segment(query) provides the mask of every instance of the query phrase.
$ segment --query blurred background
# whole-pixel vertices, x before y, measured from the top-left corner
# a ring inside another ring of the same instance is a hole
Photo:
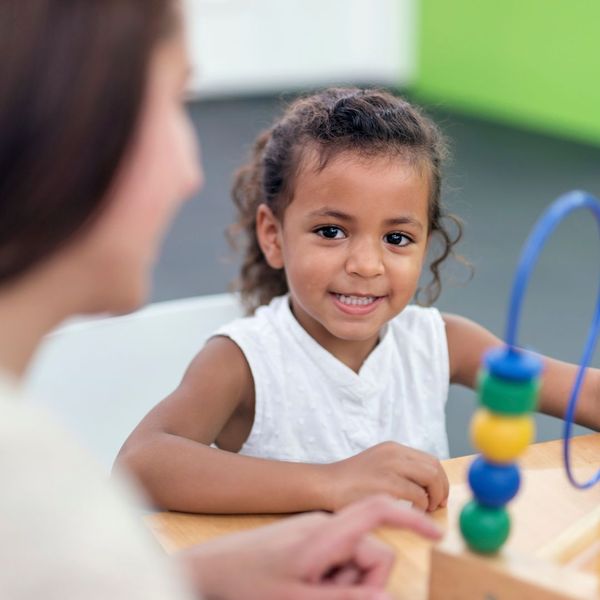
[[[191,85],[189,106],[202,146],[207,184],[198,198],[186,205],[170,233],[155,278],[154,301],[223,292],[236,275],[238,259],[229,249],[223,233],[234,216],[229,191],[232,172],[241,164],[256,134],[269,124],[295,94],[334,84],[383,85],[419,104],[440,124],[451,141],[452,159],[446,168],[445,203],[466,222],[461,252],[475,265],[474,277],[467,282],[463,270],[449,266],[438,308],[467,316],[503,336],[508,294],[520,248],[536,218],[555,197],[576,187],[600,196],[600,54],[596,46],[600,3],[581,0],[505,0],[501,3],[467,0],[187,0],[186,13],[195,72]],[[597,227],[589,214],[577,214],[568,220],[550,242],[531,283],[519,343],[561,359],[578,362],[597,293],[600,250]],[[447,409],[452,456],[473,452],[465,434],[474,405],[474,393],[456,387],[451,393]],[[538,417],[538,441],[561,436],[561,421],[546,417]]]

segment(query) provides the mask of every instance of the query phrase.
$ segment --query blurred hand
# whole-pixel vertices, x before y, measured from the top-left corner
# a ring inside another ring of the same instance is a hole
[[[352,457],[326,466],[330,473],[331,488],[325,508],[332,510],[336,510],[354,501],[376,493],[382,493],[411,502],[413,506],[422,510],[434,511],[438,508],[446,506],[449,492],[449,483],[445,472],[437,459],[423,452],[392,442],[385,442],[368,449]]]
[[[374,529],[383,525],[407,528],[431,539],[440,538],[440,531],[425,515],[406,507],[402,507],[390,497],[378,496],[355,503],[336,514],[314,513],[288,518],[273,525],[221,538],[183,552],[181,556],[199,593],[207,600],[390,600],[384,589],[394,561],[392,550],[368,534]]]

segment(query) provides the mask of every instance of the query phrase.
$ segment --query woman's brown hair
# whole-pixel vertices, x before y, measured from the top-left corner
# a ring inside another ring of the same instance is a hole
[[[0,285],[22,274],[70,241],[100,210],[136,129],[144,97],[150,60],[157,42],[175,27],[174,0],[1,0],[0,5],[0,210]]]
[[[241,274],[236,286],[249,313],[273,298],[288,291],[285,272],[271,268],[263,256],[256,234],[256,214],[259,204],[266,203],[278,219],[283,220],[285,209],[293,198],[295,176],[307,151],[316,150],[319,160],[317,169],[322,170],[333,157],[346,151],[366,156],[397,156],[426,169],[430,178],[429,213],[429,231],[441,240],[441,250],[430,263],[432,279],[425,289],[425,303],[429,304],[436,300],[441,291],[440,266],[452,253],[462,234],[461,221],[443,209],[441,198],[441,171],[446,152],[445,138],[433,122],[407,101],[382,90],[350,88],[333,88],[294,101],[276,123],[257,138],[249,161],[236,173],[232,194],[238,210],[238,220],[228,231],[234,246],[240,233],[245,234],[246,242]]]

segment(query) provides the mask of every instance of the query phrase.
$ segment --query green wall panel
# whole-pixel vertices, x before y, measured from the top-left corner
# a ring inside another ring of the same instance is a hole
[[[423,100],[569,137],[600,144],[600,0],[420,0],[419,48],[417,77],[414,89],[417,96]]]

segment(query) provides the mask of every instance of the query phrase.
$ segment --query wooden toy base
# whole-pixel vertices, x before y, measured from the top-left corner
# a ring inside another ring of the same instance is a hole
[[[430,571],[429,600],[600,600],[600,507],[580,520],[557,538],[542,548],[533,556],[522,556],[505,551],[493,556],[482,556],[469,551],[457,532],[453,532],[440,544],[432,549]]]

